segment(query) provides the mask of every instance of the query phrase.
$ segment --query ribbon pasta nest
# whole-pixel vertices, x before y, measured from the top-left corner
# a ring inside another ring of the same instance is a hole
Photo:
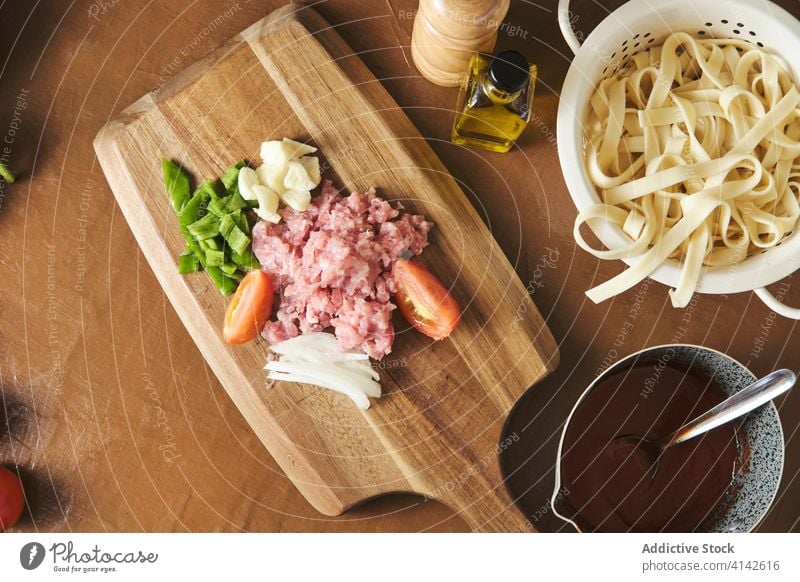
[[[587,129],[586,163],[589,176],[603,201],[582,210],[575,221],[574,236],[579,246],[598,257],[611,260],[639,257],[626,271],[586,292],[592,301],[601,302],[636,285],[668,259],[682,262],[680,280],[670,295],[673,307],[685,307],[690,300],[704,265],[713,267],[738,264],[749,256],[779,244],[796,227],[800,213],[800,94],[790,73],[775,56],[748,43],[733,39],[696,39],[685,33],[674,33],[662,45],[634,55],[627,67],[599,84],[591,100]],[[594,230],[603,223],[619,226],[628,238],[624,247],[598,250],[587,243],[580,231],[584,223]]]

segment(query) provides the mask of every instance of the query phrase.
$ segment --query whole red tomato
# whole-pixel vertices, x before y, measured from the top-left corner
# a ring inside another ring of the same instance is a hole
[[[24,509],[24,498],[22,486],[18,476],[16,473],[0,465],[0,533],[14,526],[19,519]]]

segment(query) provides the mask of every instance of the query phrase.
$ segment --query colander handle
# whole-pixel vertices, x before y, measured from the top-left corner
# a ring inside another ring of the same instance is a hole
[[[581,46],[581,42],[576,35],[572,27],[571,22],[572,13],[570,9],[570,0],[559,0],[557,11],[557,16],[561,32],[563,36],[573,53],[577,54]]]
[[[779,300],[765,288],[760,288],[753,290],[756,294],[771,310],[780,315],[789,319],[800,320],[800,309],[789,307]]]

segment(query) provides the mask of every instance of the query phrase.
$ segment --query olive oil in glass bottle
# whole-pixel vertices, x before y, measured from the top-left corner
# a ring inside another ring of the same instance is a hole
[[[457,144],[477,147],[503,153],[508,151],[527,125],[530,118],[537,71],[536,65],[530,65],[525,57],[516,51],[505,51],[493,56],[477,53],[472,56],[468,75],[461,87],[459,94],[458,109],[451,136],[452,141]]]

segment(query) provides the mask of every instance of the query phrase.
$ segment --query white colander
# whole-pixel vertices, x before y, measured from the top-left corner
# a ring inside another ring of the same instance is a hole
[[[800,77],[800,22],[780,7],[766,0],[632,0],[608,15],[582,44],[571,25],[581,20],[570,11],[569,0],[559,0],[558,17],[562,33],[575,56],[562,88],[557,119],[557,134],[560,163],[569,192],[579,211],[600,201],[589,179],[584,164],[585,135],[582,127],[588,115],[589,102],[598,81],[612,75],[634,54],[651,46],[659,46],[672,32],[686,32],[698,37],[731,38],[742,39],[769,50],[781,59],[792,72],[796,81]],[[788,276],[800,267],[800,228],[777,246],[753,256],[732,267],[705,268],[697,285],[697,292],[719,294],[754,291],[773,311],[789,318],[800,319],[800,309],[788,307],[763,288]],[[668,261],[651,274],[652,278],[673,288],[677,286],[681,269],[676,261]],[[625,235],[617,227],[607,227],[595,233],[608,248],[618,248],[625,243]],[[633,265],[637,258],[624,260]]]

